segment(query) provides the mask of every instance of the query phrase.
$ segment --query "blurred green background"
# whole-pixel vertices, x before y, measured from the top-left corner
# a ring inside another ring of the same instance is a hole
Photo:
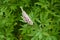
[[[60,40],[60,0],[0,0],[0,40]],[[20,8],[22,5],[23,8],[27,13],[34,23],[33,25],[30,25],[24,22],[22,18],[21,19],[22,13]]]

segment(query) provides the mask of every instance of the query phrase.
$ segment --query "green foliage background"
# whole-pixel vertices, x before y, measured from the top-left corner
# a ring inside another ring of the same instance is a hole
[[[0,0],[0,40],[60,40],[60,0]],[[27,24],[28,23],[24,23],[23,19],[21,18],[22,14],[20,7],[21,5],[23,8],[27,13],[34,23],[32,26]]]

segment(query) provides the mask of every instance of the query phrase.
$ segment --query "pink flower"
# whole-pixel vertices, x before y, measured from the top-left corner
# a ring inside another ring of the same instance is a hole
[[[23,20],[30,25],[33,25],[33,22],[32,21],[27,14],[23,9],[24,8],[20,7],[22,11]]]

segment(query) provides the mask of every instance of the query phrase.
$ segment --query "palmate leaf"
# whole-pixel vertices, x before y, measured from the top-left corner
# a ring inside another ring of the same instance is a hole
[[[35,35],[30,39],[33,40],[39,40],[37,39],[41,40],[43,36],[41,32],[42,31],[36,31]]]

